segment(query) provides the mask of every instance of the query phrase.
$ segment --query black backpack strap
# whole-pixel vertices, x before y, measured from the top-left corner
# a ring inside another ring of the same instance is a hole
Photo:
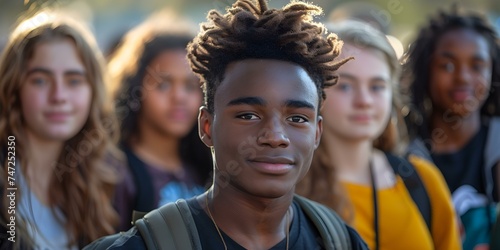
[[[126,232],[121,232],[116,234],[105,236],[104,236],[92,242],[83,248],[83,250],[105,250],[107,249],[117,241]]]
[[[317,228],[323,240],[324,246],[325,249],[334,250],[351,250],[352,248],[350,237],[347,230],[346,225],[334,211],[318,203],[307,199],[296,194],[293,199],[297,202],[304,212]]]
[[[389,153],[385,153],[387,158],[395,173],[401,177],[414,202],[417,206],[428,228],[429,232],[432,232],[431,222],[432,218],[431,209],[431,205],[429,197],[424,185],[419,175],[414,167],[407,159],[393,155]]]
[[[134,208],[134,213],[139,212],[148,212],[156,208],[156,206],[154,203],[154,189],[151,177],[146,168],[144,163],[134,154],[130,148],[126,146],[122,146],[122,149],[126,156],[127,157],[129,169],[131,170],[137,190],[137,193]],[[133,214],[133,221],[135,221],[134,219],[142,217],[143,213],[138,216]]]
[[[187,202],[183,198],[174,203],[169,203],[157,209],[151,211],[142,218],[134,223],[140,232],[148,249],[150,250],[154,249],[163,250],[169,249],[174,250],[187,250],[191,249],[196,250],[201,250],[201,244],[196,226]]]

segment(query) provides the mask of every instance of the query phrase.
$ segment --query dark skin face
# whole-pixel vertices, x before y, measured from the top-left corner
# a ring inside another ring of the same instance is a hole
[[[436,44],[430,66],[430,80],[429,95],[432,102],[433,110],[431,117],[431,124],[432,152],[453,152],[462,148],[480,129],[480,109],[487,98],[491,84],[492,70],[492,61],[488,42],[481,34],[469,29],[455,29],[445,32]]]
[[[245,248],[254,249],[268,249],[284,239],[287,225],[286,215],[292,201],[296,183],[302,179],[309,169],[314,151],[319,143],[322,130],[322,119],[318,113],[319,98],[315,84],[305,70],[298,65],[283,61],[249,59],[228,64],[223,80],[215,93],[214,113],[210,114],[206,108],[201,109],[199,117],[200,136],[203,142],[214,150],[216,163],[214,182],[208,202],[215,221],[220,229]],[[204,205],[205,196],[199,196],[200,203]],[[288,218],[293,218],[291,211]]]
[[[322,127],[321,117],[317,114],[319,98],[314,83],[304,69],[297,65],[275,60],[248,60],[229,64],[223,81],[215,93],[214,114],[209,114],[206,109],[202,109],[200,117],[201,131],[201,138],[207,146],[214,147],[217,165],[217,174],[229,176],[228,183],[230,188],[246,194],[264,198],[277,198],[287,194],[293,193],[295,184],[305,175],[309,168],[314,150],[318,145]]]
[[[449,31],[443,35],[437,43],[431,63],[430,72],[430,95],[434,109],[438,112],[443,114],[447,111],[463,117],[478,111],[488,96],[488,92],[491,84],[492,64],[489,47],[486,39],[481,35],[474,31],[467,29],[458,29]]]

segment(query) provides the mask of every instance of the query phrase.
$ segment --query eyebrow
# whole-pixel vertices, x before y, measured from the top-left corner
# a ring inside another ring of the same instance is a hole
[[[439,55],[446,58],[452,59],[456,59],[456,57],[451,53],[446,51],[439,54]],[[486,58],[483,56],[479,54],[475,54],[473,57],[474,60],[479,61],[488,61],[488,58]]]
[[[339,74],[339,78],[346,78],[353,81],[358,81],[358,80],[354,75],[348,74]],[[378,81],[382,81],[386,82],[390,80],[384,78],[384,77],[379,76],[375,76],[375,77],[368,79],[371,81],[369,82]]]
[[[34,67],[36,68],[31,69],[27,72],[27,76],[28,75],[35,73],[41,73],[49,75],[53,75],[53,73],[52,71],[45,68],[38,67]],[[64,75],[80,75],[84,76],[85,74],[85,72],[80,70],[69,70],[64,72]]]
[[[291,108],[305,108],[315,110],[315,108],[313,104],[309,102],[301,100],[288,100],[285,102],[285,106]]]
[[[246,105],[251,105],[264,106],[267,104],[266,101],[259,97],[240,97],[242,98],[237,98],[230,101],[227,105],[227,106]]]
[[[262,106],[266,106],[267,102],[263,99],[259,97],[240,97],[242,98],[237,98],[230,101],[227,105],[230,106],[243,105]],[[283,105],[289,108],[306,108],[314,110],[315,108],[313,104],[309,102],[301,100],[286,100]]]

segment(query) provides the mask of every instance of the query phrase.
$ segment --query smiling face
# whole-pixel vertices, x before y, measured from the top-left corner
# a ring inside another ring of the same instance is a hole
[[[462,116],[462,117],[474,112],[478,112],[486,99],[491,84],[492,64],[488,43],[484,37],[474,31],[467,29],[459,29],[449,31],[441,36],[437,43],[431,60],[430,71],[430,82],[429,93],[433,106],[434,110],[442,114],[448,112]]]
[[[186,51],[182,49],[172,50],[161,52],[149,65],[144,81],[143,86],[145,90],[142,105],[139,122],[149,128],[156,130],[162,134],[179,138],[186,136],[196,122],[198,111],[202,101],[202,93],[199,80],[191,71],[186,58]]]
[[[293,193],[295,185],[306,173],[310,166],[314,150],[318,145],[322,127],[321,117],[317,114],[319,99],[316,86],[304,69],[298,65],[283,61],[249,59],[232,63],[227,67],[224,78],[215,94],[214,113],[210,114],[205,108],[201,111],[199,120],[201,137],[206,145],[214,147],[216,163],[216,186],[264,198],[274,198]]]
[[[326,89],[326,93],[327,97],[321,111],[325,121],[325,130],[330,135],[345,139],[358,141],[363,140],[374,140],[380,136],[387,125],[390,116],[392,103],[391,74],[389,67],[386,60],[381,52],[371,49],[361,48],[345,44],[343,48],[343,53],[347,56],[353,56],[356,58],[348,62],[338,70],[339,80],[337,84],[332,87]]]
[[[36,45],[32,58],[28,61],[26,76],[20,91],[23,118],[27,132],[44,140],[67,141],[82,129],[88,117],[91,104],[92,89],[86,77],[86,71],[78,55],[73,42],[68,39],[46,42]]]

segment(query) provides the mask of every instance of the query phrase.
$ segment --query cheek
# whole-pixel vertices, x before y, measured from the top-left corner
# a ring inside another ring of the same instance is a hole
[[[450,76],[452,75],[446,72],[437,65],[436,64],[436,63],[431,62],[431,66],[429,69],[429,83],[431,88],[434,87],[438,86],[444,82],[444,81],[448,81],[448,78],[452,77]]]
[[[329,94],[323,105],[321,112],[324,120],[325,125],[330,125],[338,123],[342,116],[347,112],[349,108],[350,100],[345,95],[341,95]]]
[[[43,110],[47,103],[47,97],[46,93],[32,89],[28,87],[21,88],[20,96],[22,109],[22,114],[25,120],[29,121],[37,115],[41,114]]]
[[[188,102],[189,107],[190,111],[192,111],[197,114],[200,107],[201,107],[202,103],[202,93],[198,93],[192,93],[187,97],[189,101]]]
[[[81,111],[82,115],[87,115],[90,109],[92,101],[92,91],[90,86],[86,86],[74,92],[72,100],[74,105],[77,109]]]
[[[383,104],[381,108],[385,116],[389,116],[392,110],[392,97],[393,99],[392,92],[390,91],[388,91],[383,95],[381,103]]]
[[[479,76],[478,77],[476,81],[477,83],[475,87],[475,95],[477,99],[482,100],[480,101],[486,100],[489,95],[489,93],[491,86],[491,75],[485,74],[487,75],[483,75]]]
[[[155,116],[163,116],[166,111],[167,111],[168,107],[168,105],[166,101],[167,97],[164,95],[156,91],[149,91],[143,96],[142,101],[142,112],[147,113],[149,113]]]

